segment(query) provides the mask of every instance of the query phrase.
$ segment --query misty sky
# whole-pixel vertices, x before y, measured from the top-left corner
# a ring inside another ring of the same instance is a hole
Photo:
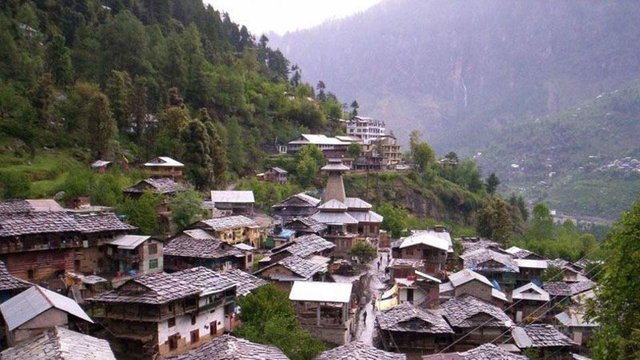
[[[333,18],[341,18],[364,10],[381,1],[382,0],[204,0],[217,10],[229,13],[232,20],[236,23],[247,26],[250,32],[257,37],[263,33],[273,32],[281,34],[291,31],[313,27]]]

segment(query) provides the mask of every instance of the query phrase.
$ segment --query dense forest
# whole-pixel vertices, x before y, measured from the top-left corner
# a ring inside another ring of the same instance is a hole
[[[255,39],[247,30],[200,0],[173,1],[127,0],[99,1],[4,1],[0,8],[0,155],[7,164],[18,166],[26,162],[43,165],[45,171],[58,171],[73,162],[87,164],[96,158],[136,164],[161,155],[174,157],[186,163],[189,180],[200,188],[252,173],[260,168],[264,153],[277,142],[286,142],[301,132],[335,129],[335,122],[342,116],[342,106],[333,94],[322,89],[322,96],[317,100],[313,86],[300,82],[300,69],[285,58],[281,52],[270,48],[266,37]],[[19,177],[5,172],[1,177],[8,183]],[[43,180],[38,174],[28,173],[32,181]],[[45,187],[40,196],[56,189],[52,186]],[[46,166],[51,161],[57,162],[56,166]]]

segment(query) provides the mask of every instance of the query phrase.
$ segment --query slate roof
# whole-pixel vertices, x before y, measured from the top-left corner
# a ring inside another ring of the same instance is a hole
[[[56,327],[27,340],[23,343],[5,350],[0,353],[0,358],[8,360],[21,360],[25,359],[34,360],[115,360],[115,357],[107,341],[72,331],[62,327]]]
[[[237,190],[221,191],[215,190],[211,192],[211,200],[214,204],[217,203],[228,203],[247,204],[251,204],[255,203],[254,193],[250,190]]]
[[[335,162],[331,162],[321,168],[322,171],[349,171],[350,169],[349,167],[345,165],[340,161],[339,163]]]
[[[5,265],[4,262],[0,261],[0,291],[19,290],[28,288],[33,285],[10,274]]]
[[[347,224],[358,224],[358,220],[357,220],[346,212],[319,212],[311,216],[311,218],[321,223],[326,224],[336,224],[340,225]]]
[[[314,275],[319,272],[324,272],[328,269],[325,264],[321,264],[292,255],[282,260],[277,263],[283,266],[293,272],[306,279],[310,278]]]
[[[348,344],[337,347],[323,352],[314,358],[314,360],[351,360],[355,359],[360,360],[406,360],[406,355],[383,351],[359,341],[355,341]]]
[[[462,295],[464,296],[455,297],[447,301],[441,305],[441,310],[443,311],[443,315],[452,327],[466,328],[479,326],[485,322],[485,319],[473,319],[478,315],[486,314],[494,319],[483,326],[490,327],[507,327],[511,326],[511,320],[500,308],[469,295]]]
[[[22,213],[34,211],[33,206],[25,200],[17,199],[15,200],[10,200],[0,201],[0,215],[5,214]]]
[[[504,251],[510,254],[512,254],[515,258],[520,259],[524,259],[532,255],[536,257],[540,256],[534,253],[534,252],[514,246],[513,246],[509,248]]]
[[[4,216],[0,216],[0,237],[6,237],[45,233],[81,232],[81,228],[74,217],[63,212],[31,212],[29,213],[15,213]]]
[[[512,295],[512,300],[524,300],[545,301],[550,301],[550,296],[548,292],[536,285],[532,283],[528,283],[518,288],[513,290]]]
[[[514,354],[507,351],[491,343],[487,343],[464,352],[446,353],[422,356],[422,360],[528,360],[526,356]]]
[[[319,206],[318,205],[318,209],[325,210],[345,210],[345,211],[349,208],[344,203],[340,201],[335,199],[332,199],[328,201]]]
[[[424,260],[422,259],[410,259],[396,258],[392,258],[388,266],[392,268],[401,267],[423,268],[424,266]]]
[[[301,192],[297,194],[293,195],[282,201],[272,206],[272,207],[277,209],[287,207],[316,207],[321,201],[321,200]]]
[[[295,243],[284,250],[294,255],[296,255],[300,257],[305,258],[313,254],[316,254],[328,250],[332,249],[336,246],[334,244],[317,235],[313,234],[309,234],[297,238],[293,240]]]
[[[132,186],[124,190],[125,193],[143,193],[148,189],[152,189],[153,192],[161,194],[172,194],[181,191],[185,190],[185,187],[169,178],[147,178]]]
[[[297,227],[296,228],[297,231],[303,231],[307,232],[309,231],[317,233],[327,230],[327,225],[320,222],[310,217],[296,217],[285,223],[285,227],[292,227],[291,225],[297,221],[299,221],[304,227],[304,229]]]
[[[240,215],[232,216],[217,218],[202,220],[200,223],[204,224],[210,228],[215,231],[223,231],[229,229],[244,227],[258,227],[257,223],[253,220],[247,217]]]
[[[542,269],[546,269],[548,266],[547,260],[528,259],[516,258],[515,261],[519,268],[525,268]]]
[[[132,250],[136,248],[151,238],[150,236],[138,235],[122,235],[113,240],[108,244],[112,245],[117,246],[118,249]]]
[[[463,237],[461,240],[463,247],[463,254],[469,253],[479,249],[491,248],[492,247],[497,248],[501,245],[496,242],[489,240],[481,238],[471,238]]]
[[[281,174],[288,174],[288,171],[285,170],[279,167],[271,167],[270,169],[275,172]]]
[[[83,233],[91,233],[111,231],[131,231],[137,229],[137,228],[120,220],[115,214],[109,213],[102,213],[104,214],[84,215],[73,215]]]
[[[171,274],[172,276],[181,280],[201,290],[201,295],[207,295],[220,292],[236,287],[236,283],[223,274],[201,266],[179,271]]]
[[[469,269],[464,269],[460,271],[449,275],[449,279],[454,287],[457,287],[473,280],[477,280],[491,287],[493,287],[492,283],[484,276]]]
[[[235,283],[237,287],[237,294],[241,296],[245,296],[254,290],[260,287],[268,284],[268,282],[253,275],[245,272],[238,269],[232,269],[221,274],[226,278]]]
[[[531,324],[523,327],[514,327],[512,330],[512,336],[517,346],[522,349],[527,348],[564,347],[567,346],[572,346],[573,342],[568,337],[557,330],[554,326],[547,324]]]
[[[202,229],[186,229],[188,230],[183,230],[183,234],[195,239],[214,239],[214,236],[213,236],[204,230]]]
[[[106,166],[112,163],[110,162],[112,161],[100,160],[96,160],[91,164],[91,168],[98,168]]]
[[[288,360],[289,358],[280,350],[274,346],[257,344],[243,339],[236,338],[230,335],[226,334],[212,340],[185,354],[167,358],[167,360],[244,360]]]
[[[554,317],[564,326],[569,327],[598,327],[599,325],[597,322],[587,321],[583,310],[578,307],[574,307],[572,306],[563,312]]]
[[[368,210],[372,208],[371,204],[359,198],[353,197],[346,197],[343,203],[347,206],[349,210],[355,209]]]
[[[560,281],[554,282],[547,282],[543,284],[543,289],[547,291],[551,296],[572,296],[586,291],[592,288],[594,284],[591,280],[580,281],[582,282],[569,283]]]
[[[149,167],[182,167],[185,165],[169,157],[164,156],[160,156],[158,157],[153,159],[144,164],[144,166]]]
[[[27,199],[26,201],[33,207],[34,211],[65,211],[64,208],[53,199]]]
[[[511,255],[503,254],[490,249],[478,249],[471,252],[467,252],[459,257],[463,259],[465,268],[469,268],[476,271],[483,271],[483,264],[489,261],[494,261],[503,265],[502,268],[491,267],[491,271],[509,272],[519,273],[519,268],[515,260]]]
[[[8,330],[11,331],[15,329],[53,307],[86,321],[93,323],[93,322],[77,303],[72,299],[41,287],[36,285],[0,304],[0,311],[6,323]]]
[[[198,294],[200,289],[176,276],[163,272],[147,274],[128,281],[117,289],[98,294],[94,298],[88,300],[94,302],[117,303],[163,304],[179,299]]]
[[[197,239],[184,235],[179,235],[164,246],[163,252],[165,256],[171,256],[197,258],[212,259],[217,259],[232,256],[244,256],[241,250],[227,244],[220,240],[214,239]]]
[[[400,332],[406,332],[432,334],[452,334],[454,332],[441,315],[434,314],[428,310],[424,310],[416,307],[410,303],[406,302],[386,311],[380,313],[376,316],[376,320],[381,330]]]
[[[370,211],[348,211],[348,214],[357,220],[358,222],[363,223],[382,223],[383,221],[383,216],[373,211],[368,210]]]

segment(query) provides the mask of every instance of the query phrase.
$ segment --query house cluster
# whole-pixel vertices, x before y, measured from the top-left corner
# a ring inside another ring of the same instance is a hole
[[[584,261],[576,264],[561,259],[549,260],[529,251],[515,247],[504,249],[494,242],[477,238],[461,238],[463,253],[453,257],[452,242],[447,230],[437,227],[429,231],[418,231],[391,244],[390,252],[392,256],[385,271],[389,289],[381,294],[375,305],[375,327],[379,341],[378,347],[382,350],[419,356],[425,359],[526,359],[525,354],[534,352],[542,358],[555,359],[570,359],[586,351],[586,343],[597,325],[585,318],[585,300],[593,296],[593,283],[588,279]],[[563,270],[551,280],[541,281],[543,273],[551,265]]]

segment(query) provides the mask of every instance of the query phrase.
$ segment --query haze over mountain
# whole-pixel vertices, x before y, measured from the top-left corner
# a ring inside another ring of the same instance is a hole
[[[357,99],[363,114],[385,119],[392,130],[404,140],[413,128],[419,128],[440,154],[452,150],[469,153],[483,148],[494,135],[512,123],[558,111],[603,92],[620,88],[640,77],[640,45],[637,41],[640,35],[640,4],[626,1],[528,1],[524,2],[441,0],[387,0],[363,13],[311,29],[271,38],[271,45],[280,48],[291,61],[302,66],[304,79],[312,83],[322,80],[343,100]]]

